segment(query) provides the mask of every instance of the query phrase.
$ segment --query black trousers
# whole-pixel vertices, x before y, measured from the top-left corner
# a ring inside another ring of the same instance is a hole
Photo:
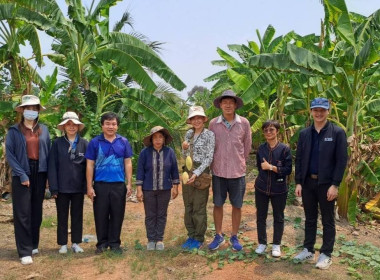
[[[30,160],[29,162],[31,174],[29,175],[30,187],[21,184],[20,177],[16,176],[12,177],[12,199],[15,234],[16,245],[19,257],[32,256],[32,250],[38,248],[39,244],[40,228],[42,220],[42,209],[47,177],[47,172],[38,172],[38,161]]]
[[[323,229],[323,244],[319,252],[322,253],[330,257],[333,250],[336,232],[335,228],[334,211],[335,201],[327,201],[327,194],[328,188],[332,185],[318,185],[318,180],[307,178],[302,189],[302,198],[305,215],[305,233],[304,248],[308,248],[308,251],[314,252],[314,247],[316,240],[318,213],[318,204],[321,212]]]
[[[84,193],[59,193],[56,199],[57,217],[58,221],[57,232],[57,243],[62,246],[63,245],[67,245],[68,241],[68,221],[69,211],[70,209],[71,223],[71,243],[82,243],[83,221],[83,215]]]
[[[266,223],[269,205],[269,201],[271,201],[273,212],[273,221],[274,219],[273,228],[273,245],[281,245],[282,236],[284,231],[284,212],[286,204],[287,197],[287,193],[275,195],[267,195],[264,193],[257,190],[255,192],[255,202],[257,210],[257,228],[258,238],[259,244],[267,245]]]
[[[95,222],[96,232],[98,241],[95,247],[102,249],[109,247],[113,249],[119,248],[121,243],[120,236],[125,212],[126,196],[127,190],[124,182],[109,183],[107,182],[95,182],[94,184],[95,196],[93,205]]]
[[[169,203],[171,196],[171,189],[167,190],[161,190],[147,191],[143,191],[144,201],[145,219],[145,223],[148,241],[152,241],[155,242],[163,240],[167,219],[167,211]]]

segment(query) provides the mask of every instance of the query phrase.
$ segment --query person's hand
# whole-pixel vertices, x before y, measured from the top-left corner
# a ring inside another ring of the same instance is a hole
[[[172,198],[173,199],[175,199],[178,195],[178,185],[174,185],[171,192]]]
[[[127,187],[127,197],[129,197],[132,193],[132,189],[131,184],[127,184],[126,189]]]
[[[182,144],[182,146],[183,150],[187,150],[189,147],[189,143],[186,141],[185,140]]]
[[[332,201],[338,197],[338,187],[334,185],[331,185],[328,190],[327,193],[327,199],[328,201]]]
[[[53,197],[51,198],[57,199],[58,195],[57,194],[55,194],[51,196]]]
[[[302,188],[301,184],[296,184],[295,193],[295,194],[297,197],[301,197],[302,195]]]
[[[193,174],[189,179],[187,183],[185,184],[192,184],[195,180],[197,176],[196,174]]]
[[[143,200],[143,194],[142,189],[141,187],[137,187],[137,190],[136,197],[139,202],[142,202]]]
[[[27,181],[21,182],[21,184],[27,187],[31,186],[30,185],[30,181],[28,179]]]
[[[263,158],[263,162],[261,164],[261,168],[264,170],[270,170],[271,168],[271,164],[268,163],[265,158]]]
[[[95,192],[93,188],[87,190],[87,196],[92,200],[90,201],[94,202],[94,197],[96,196]]]

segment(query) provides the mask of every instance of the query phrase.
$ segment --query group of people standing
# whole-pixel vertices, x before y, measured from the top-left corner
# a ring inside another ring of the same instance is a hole
[[[74,112],[66,112],[57,128],[64,131],[64,136],[57,138],[50,149],[50,138],[46,127],[38,122],[38,112],[44,109],[36,96],[25,95],[16,110],[23,113],[22,121],[10,128],[6,140],[7,156],[13,174],[12,189],[16,245],[22,264],[32,264],[32,255],[38,253],[39,228],[42,220],[42,204],[47,177],[52,195],[56,199],[58,223],[57,239],[60,246],[59,253],[66,253],[68,240],[68,213],[71,208],[71,249],[77,253],[84,252],[79,245],[82,240],[83,216],[83,201],[85,192],[93,202],[97,238],[96,253],[101,253],[109,249],[118,253],[122,253],[120,237],[125,209],[126,196],[131,195],[132,179],[132,149],[127,139],[117,134],[120,119],[113,113],[106,113],[101,118],[102,134],[88,142],[79,136],[79,132],[85,126]],[[252,146],[251,128],[248,120],[237,114],[236,110],[243,106],[243,101],[231,90],[226,90],[214,102],[214,106],[221,109],[221,115],[211,120],[208,129],[204,127],[208,120],[202,107],[190,106],[187,122],[192,127],[186,132],[182,147],[182,154],[186,162],[182,188],[185,210],[184,221],[188,237],[181,248],[188,250],[198,249],[203,246],[207,227],[207,206],[210,185],[213,193],[215,237],[207,247],[211,250],[216,250],[228,240],[233,250],[239,251],[243,249],[238,237],[243,202],[246,186],[246,165]],[[305,233],[304,250],[294,258],[300,261],[313,261],[319,206],[321,210],[323,229],[323,241],[316,267],[326,269],[330,266],[335,237],[334,205],[347,161],[347,143],[344,131],[327,120],[330,107],[329,101],[324,98],[316,98],[311,103],[311,113],[314,123],[301,131],[297,146],[295,175],[297,196],[302,196],[305,215]],[[147,250],[164,250],[164,237],[169,201],[177,197],[180,178],[175,152],[167,145],[173,140],[168,130],[156,125],[143,140],[145,147],[139,155],[136,179],[137,199],[144,202]],[[284,213],[288,191],[287,177],[292,171],[292,157],[290,148],[278,140],[280,125],[276,120],[268,120],[261,126],[266,142],[259,147],[256,154],[258,173],[255,183],[255,197],[257,213],[258,254],[264,254],[267,248],[266,220],[270,201],[273,209],[274,227],[272,250],[272,257],[281,257],[281,242],[284,229]],[[228,195],[232,208],[232,228],[229,238],[225,237],[222,228],[224,205]]]

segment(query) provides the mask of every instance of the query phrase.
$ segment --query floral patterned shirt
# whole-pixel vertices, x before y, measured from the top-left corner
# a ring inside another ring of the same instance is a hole
[[[187,150],[182,150],[183,157],[186,157],[190,155],[193,149],[193,162],[195,162],[198,167],[192,172],[198,176],[200,176],[203,171],[208,167],[209,167],[213,160],[214,149],[215,145],[215,136],[213,132],[205,128],[199,135],[194,137],[194,130],[192,129],[188,130],[185,135],[185,140],[189,143],[193,142]]]

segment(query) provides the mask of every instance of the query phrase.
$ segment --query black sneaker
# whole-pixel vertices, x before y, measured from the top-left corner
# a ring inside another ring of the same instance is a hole
[[[95,250],[95,254],[101,254],[107,251],[107,248],[101,247],[99,247]]]
[[[111,252],[115,254],[122,254],[123,253],[123,249],[122,251],[121,247],[114,247],[116,248],[111,248]]]

